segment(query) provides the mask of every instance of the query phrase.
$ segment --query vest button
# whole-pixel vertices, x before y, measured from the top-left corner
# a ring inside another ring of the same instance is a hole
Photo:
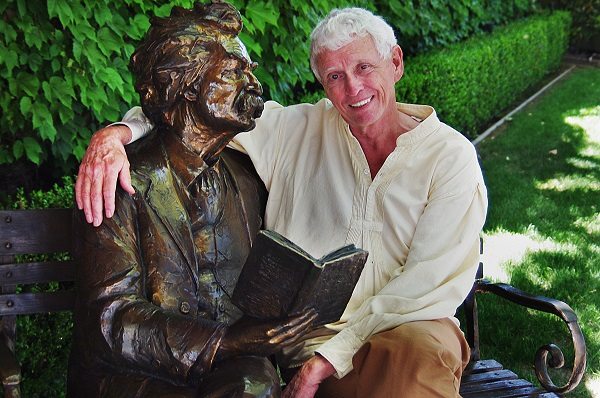
[[[191,309],[190,304],[186,301],[184,301],[180,303],[180,307],[179,308],[181,313],[184,314],[189,314]]]

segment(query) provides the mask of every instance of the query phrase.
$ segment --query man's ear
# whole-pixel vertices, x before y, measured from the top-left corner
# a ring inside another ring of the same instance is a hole
[[[404,71],[403,58],[403,52],[399,45],[395,45],[392,49],[392,62],[394,66],[394,72],[395,82],[399,81],[403,75]]]

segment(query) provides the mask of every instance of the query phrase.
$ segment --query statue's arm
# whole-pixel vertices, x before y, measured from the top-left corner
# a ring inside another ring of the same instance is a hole
[[[163,309],[150,301],[154,294],[161,294],[147,283],[148,270],[142,255],[144,249],[140,247],[140,233],[137,229],[139,219],[133,197],[119,189],[115,215],[96,228],[84,222],[83,241],[81,253],[82,265],[78,278],[80,304],[75,321],[85,337],[82,350],[98,364],[108,364],[116,369],[138,372],[175,381],[188,383],[191,375],[202,374],[210,368],[227,327],[216,321],[188,317]]]

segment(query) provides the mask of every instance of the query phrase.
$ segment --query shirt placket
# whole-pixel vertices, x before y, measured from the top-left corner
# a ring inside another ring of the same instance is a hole
[[[378,174],[374,180],[371,179],[371,175],[367,160],[356,138],[350,135],[349,140],[349,144],[351,148],[352,160],[355,174],[356,184],[353,201],[351,222],[346,241],[346,243],[352,243],[370,252],[369,261],[371,264],[376,256],[373,253],[374,248],[372,244],[373,240],[371,235],[374,233],[380,235],[383,227],[381,220],[381,216],[377,214],[377,191],[381,181],[381,175]]]

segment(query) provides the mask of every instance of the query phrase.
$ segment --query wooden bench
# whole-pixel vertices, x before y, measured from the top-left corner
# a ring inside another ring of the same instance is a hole
[[[491,283],[482,278],[482,266],[471,293],[463,305],[466,316],[466,335],[472,350],[472,360],[462,380],[461,393],[462,397],[557,397],[574,389],[580,382],[584,372],[586,358],[585,343],[574,312],[567,304],[557,300],[526,294],[508,285]],[[73,252],[73,209],[47,209],[43,210],[28,210],[0,211],[0,242],[2,246],[0,256],[0,375],[4,388],[4,397],[20,397],[21,371],[14,354],[16,330],[16,317],[20,315],[72,310],[74,301],[74,289],[49,293],[16,293],[17,286],[54,281],[74,281],[76,264],[73,260],[23,263],[15,263],[15,255],[62,252]],[[521,379],[513,372],[504,368],[495,360],[481,360],[479,354],[479,341],[476,297],[477,293],[492,293],[526,307],[556,315],[565,322],[572,336],[575,355],[571,376],[565,385],[555,386],[548,375],[548,367],[562,367],[562,352],[554,345],[542,346],[535,355],[535,370],[542,388],[537,388],[527,381]]]

